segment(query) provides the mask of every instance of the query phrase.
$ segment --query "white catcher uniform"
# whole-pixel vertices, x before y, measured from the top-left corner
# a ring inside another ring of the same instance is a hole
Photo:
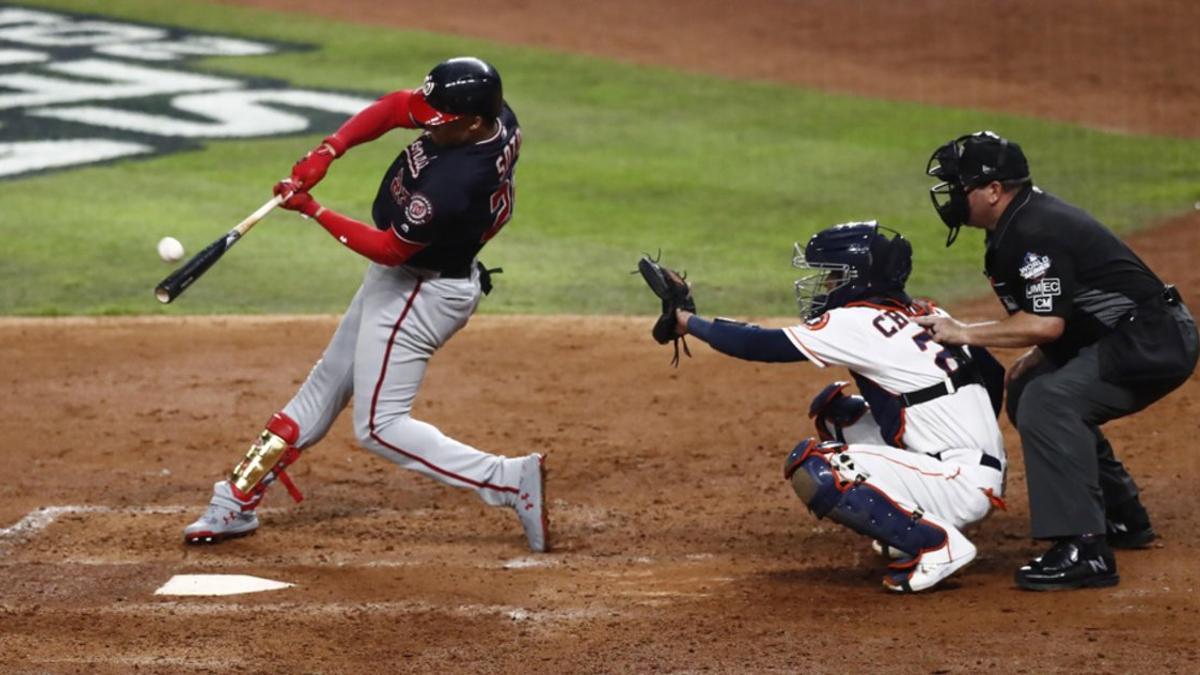
[[[972,561],[977,550],[959,529],[984,518],[1003,492],[1005,459],[996,417],[1000,405],[988,393],[999,394],[1004,369],[983,349],[974,354],[942,348],[913,318],[936,310],[927,303],[913,301],[903,288],[911,271],[911,246],[901,235],[871,220],[838,224],[814,234],[804,246],[794,245],[793,266],[807,273],[794,283],[803,323],[782,329],[766,329],[721,319],[712,322],[690,314],[677,315],[677,320],[686,319],[686,331],[722,352],[743,359],[768,362],[811,361],[819,367],[848,367],[864,396],[845,396],[843,381],[827,386],[809,407],[823,441],[804,439],[791,451],[784,464],[784,476],[804,504],[817,518],[829,518],[901,554],[884,576],[884,585],[892,591],[913,592],[928,589]]]
[[[788,338],[807,359],[819,367],[843,366],[850,370],[872,413],[841,429],[847,446],[843,452],[853,460],[856,472],[908,510],[917,509],[958,529],[983,519],[1004,490],[1006,461],[1002,438],[987,390],[981,383],[971,383],[951,393],[905,408],[897,395],[947,383],[950,375],[961,366],[954,354],[933,341],[925,329],[911,321],[911,315],[897,306],[852,303],[784,330]]]
[[[902,560],[892,563],[883,583],[892,590],[908,592],[928,589],[975,558],[976,549],[959,529],[984,518],[1004,493],[1005,457],[994,407],[978,365],[932,341],[931,335],[911,319],[934,308],[905,299],[886,297],[874,302],[850,302],[802,323],[776,331],[722,321],[710,322],[694,316],[687,318],[688,331],[723,352],[751,360],[780,362],[808,360],[820,367],[843,366],[850,370],[864,397],[843,395],[844,381],[829,386],[816,398],[810,411],[825,442],[805,438],[785,461],[785,475],[806,505],[817,517],[829,517],[890,547],[885,552]]]

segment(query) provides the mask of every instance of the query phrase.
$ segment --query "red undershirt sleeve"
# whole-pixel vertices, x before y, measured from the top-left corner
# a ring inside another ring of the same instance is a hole
[[[381,230],[328,209],[321,209],[314,219],[336,239],[350,249],[379,264],[387,266],[401,265],[427,245],[402,240],[392,228]]]
[[[419,127],[412,119],[409,109],[409,101],[413,92],[406,90],[401,90],[385,95],[347,120],[336,132],[325,139],[340,157],[351,147],[374,140],[392,129],[399,127],[414,129]]]

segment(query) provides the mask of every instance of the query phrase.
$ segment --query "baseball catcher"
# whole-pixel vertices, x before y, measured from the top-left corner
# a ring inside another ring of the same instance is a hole
[[[638,263],[638,270],[655,295],[661,300],[662,310],[652,329],[652,335],[659,344],[674,343],[674,356],[671,365],[678,366],[680,355],[680,344],[682,341],[684,354],[691,356],[686,340],[678,329],[676,317],[678,310],[695,313],[696,307],[689,287],[683,275],[660,264],[658,259],[654,259],[644,254]]]
[[[876,550],[891,558],[882,583],[893,592],[915,592],[931,588],[975,559],[976,548],[960,529],[983,519],[1003,495],[1006,458],[997,421],[1004,369],[984,350],[946,349],[913,320],[919,316],[946,314],[929,303],[914,301],[904,290],[911,268],[911,246],[902,236],[871,221],[840,224],[817,233],[803,246],[795,244],[793,265],[807,273],[795,283],[803,322],[785,329],[768,329],[723,319],[707,321],[681,305],[670,308],[664,298],[664,312],[674,315],[675,327],[667,336],[694,335],[720,352],[746,360],[769,362],[810,361],[818,367],[847,367],[861,395],[847,393],[848,382],[834,382],[817,395],[809,410],[819,435],[801,440],[784,460],[784,477],[816,518],[827,518],[874,540]]]

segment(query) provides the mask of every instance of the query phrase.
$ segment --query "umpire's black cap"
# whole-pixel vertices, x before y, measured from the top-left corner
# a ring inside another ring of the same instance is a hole
[[[1026,157],[1018,144],[1008,140],[991,131],[981,131],[959,137],[938,148],[930,159],[927,170],[928,174],[948,183],[959,184],[965,187],[974,187],[997,181],[1028,179],[1030,174]]]

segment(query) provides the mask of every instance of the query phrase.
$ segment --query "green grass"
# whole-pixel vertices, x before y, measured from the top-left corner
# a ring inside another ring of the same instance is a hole
[[[1163,214],[1185,210],[1200,196],[1200,146],[1194,141],[1116,135],[1015,116],[819,93],[792,87],[698,76],[460,38],[401,31],[193,2],[111,0],[102,11],[112,16],[320,46],[318,50],[259,57],[211,59],[200,65],[204,70],[288,79],[295,86],[354,90],[370,95],[417,84],[431,65],[448,56],[470,52],[492,60],[504,76],[507,97],[521,118],[526,140],[518,170],[517,211],[512,223],[483,252],[487,264],[506,268],[482,310],[492,312],[653,313],[655,304],[633,271],[638,254],[662,249],[666,263],[689,270],[702,312],[732,315],[785,315],[793,313],[791,245],[828,224],[875,217],[912,239],[917,263],[910,290],[946,301],[983,294],[981,234],[967,230],[952,249],[943,248],[945,230],[929,205],[924,163],[935,146],[961,133],[989,127],[1023,144],[1039,185],[1086,208],[1117,230],[1130,231]],[[264,201],[274,181],[327,132],[271,140],[206,142],[205,150],[0,182],[0,314],[339,312],[348,301],[366,265],[312,223],[279,211],[268,218],[174,305],[164,307],[153,301],[152,286],[171,269],[157,260],[153,245],[163,235],[177,236],[194,253]],[[340,159],[315,194],[325,205],[366,220],[380,173],[413,134],[399,130]],[[35,4],[90,12],[93,2],[58,0]]]

